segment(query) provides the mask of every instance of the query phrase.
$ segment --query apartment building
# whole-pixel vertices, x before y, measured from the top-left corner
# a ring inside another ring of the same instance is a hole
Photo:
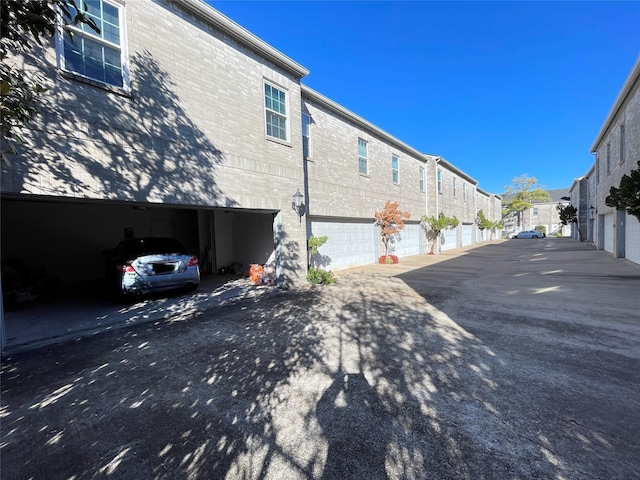
[[[103,250],[111,249],[125,236],[175,236],[200,257],[203,272],[217,272],[220,267],[237,262],[247,267],[278,256],[280,283],[302,279],[306,273],[306,235],[291,207],[292,194],[303,187],[300,79],[309,71],[198,0],[124,2],[101,0],[97,19],[102,31],[100,38],[92,32],[77,31],[73,42],[61,35],[43,50],[23,59],[27,65],[43,73],[48,91],[43,110],[26,134],[20,156],[2,167],[2,259],[22,258],[28,270],[43,270],[63,283],[96,281],[104,276]],[[68,269],[70,257],[81,264],[81,268]],[[101,60],[90,57],[102,48]]]
[[[477,212],[478,212],[476,191],[478,182],[468,175],[457,168],[451,163],[441,157],[430,156],[433,160],[433,166],[432,171],[435,177],[435,189],[431,191],[432,203],[436,216],[441,212],[450,217],[456,217],[460,222],[457,227],[447,229],[442,232],[441,245],[442,251],[463,247],[475,243],[477,236]]]
[[[594,164],[585,177],[588,190],[586,194],[576,195],[576,206],[584,212],[592,224],[592,240],[598,248],[609,252],[618,258],[625,258],[636,263],[640,263],[640,223],[636,217],[606,205],[605,199],[609,195],[611,187],[619,187],[622,176],[637,168],[640,157],[640,57],[638,57],[589,151],[596,156]]]
[[[96,0],[97,10],[91,12],[102,33],[76,28],[73,41],[61,34],[43,47],[10,60],[39,75],[48,90],[40,113],[23,133],[25,143],[10,164],[1,165],[2,261],[68,289],[97,285],[104,279],[105,253],[125,237],[174,236],[199,257],[203,274],[214,274],[227,265],[275,264],[279,286],[304,282],[307,270],[307,239],[312,235],[330,237],[321,251],[325,267],[335,269],[375,262],[382,246],[373,216],[390,199],[411,215],[393,251],[401,257],[425,252],[425,234],[420,218],[442,212],[459,217],[461,223],[444,248],[463,246],[480,240],[475,222],[480,201],[486,215],[499,219],[498,197],[480,191],[475,180],[442,158],[420,152],[300,82],[309,71],[200,0]],[[300,193],[303,207],[294,209],[292,198]]]
[[[572,226],[563,226],[560,222],[560,218],[558,210],[558,205],[566,206],[571,203],[569,199],[570,189],[565,188],[563,189],[551,189],[545,190],[549,195],[549,200],[543,201],[533,201],[531,208],[524,209],[521,213],[520,217],[521,225],[518,224],[518,215],[514,213],[508,214],[503,220],[506,232],[509,233],[525,230],[533,230],[537,227],[543,227],[546,234],[550,236],[572,236]],[[504,200],[510,200],[511,196],[506,195]]]

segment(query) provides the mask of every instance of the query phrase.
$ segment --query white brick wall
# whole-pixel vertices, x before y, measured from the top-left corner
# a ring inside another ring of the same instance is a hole
[[[424,166],[424,161],[415,155],[408,153],[392,143],[383,139],[305,97],[305,107],[312,117],[311,133],[312,161],[307,162],[309,184],[310,214],[316,216],[334,216],[339,217],[374,218],[374,212],[382,210],[387,200],[398,202],[401,209],[410,213],[412,220],[419,220],[424,213],[425,207],[425,194],[419,190],[419,168]],[[358,168],[358,141],[359,137],[368,142],[368,175],[360,175]],[[399,184],[392,183],[391,155],[396,155],[399,159]]]

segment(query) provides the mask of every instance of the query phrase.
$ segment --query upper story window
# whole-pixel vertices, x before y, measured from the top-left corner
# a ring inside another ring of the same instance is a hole
[[[611,164],[610,159],[610,145],[608,142],[606,150],[606,172],[608,176],[610,173]]]
[[[103,0],[85,0],[76,4],[86,4],[86,15],[93,20],[100,30],[99,34],[86,24],[68,27],[73,31],[73,38],[68,34],[60,32],[57,38],[59,67],[64,70],[107,85],[128,88],[126,75],[125,60],[126,54],[124,34],[124,6],[119,2]],[[69,6],[71,16],[75,15],[73,6]]]
[[[437,171],[437,191],[438,193],[442,193],[442,172],[439,168]]]
[[[538,207],[533,207],[533,215],[535,216],[539,215],[539,211]]]
[[[288,127],[287,104],[287,94],[285,91],[265,82],[264,84],[265,102],[266,135],[283,141],[288,141]]]
[[[455,178],[452,179],[452,183],[453,197],[455,198],[457,194],[457,179]]]
[[[425,171],[424,167],[420,167],[419,170],[419,187],[421,192],[424,192],[425,190]]]
[[[392,180],[394,184],[398,184],[399,182],[399,159],[396,155],[392,155],[391,163],[392,175]]]
[[[358,150],[359,162],[358,166],[360,174],[367,175],[368,173],[368,144],[365,140],[358,138]]]
[[[620,128],[620,163],[624,163],[625,161],[625,126],[623,123]]]
[[[463,183],[462,188],[463,195],[463,199],[466,203],[467,199],[467,192],[466,185],[467,184]]]
[[[311,142],[310,133],[311,119],[310,115],[306,114],[307,113],[302,113],[302,126],[303,148],[303,155],[304,159],[311,159]]]

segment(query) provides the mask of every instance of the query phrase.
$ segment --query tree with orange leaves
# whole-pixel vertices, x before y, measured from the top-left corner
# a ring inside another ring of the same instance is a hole
[[[385,258],[387,258],[389,253],[389,248],[394,242],[398,240],[400,231],[404,228],[404,221],[410,218],[410,213],[399,209],[399,203],[397,202],[387,201],[384,208],[381,212],[375,212],[376,225],[380,227],[381,240],[385,248]]]

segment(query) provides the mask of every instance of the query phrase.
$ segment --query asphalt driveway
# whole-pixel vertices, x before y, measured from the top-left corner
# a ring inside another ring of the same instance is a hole
[[[180,315],[6,357],[2,363],[0,474],[2,479],[548,479],[640,479],[640,268],[570,239],[500,241],[466,250],[402,259],[400,265],[374,265],[338,273],[338,284],[324,287],[310,286],[284,291],[269,289],[258,295],[206,306],[189,316]]]

